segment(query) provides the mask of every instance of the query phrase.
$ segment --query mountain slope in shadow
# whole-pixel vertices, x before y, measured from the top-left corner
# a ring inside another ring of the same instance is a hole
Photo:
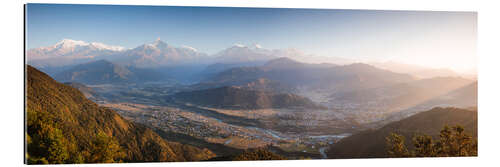
[[[420,113],[399,121],[388,124],[379,129],[373,130],[367,130],[343,139],[329,148],[327,154],[329,158],[383,158],[387,157],[386,152],[386,142],[385,137],[389,136],[390,133],[397,133],[403,135],[407,140],[407,147],[412,148],[408,141],[416,134],[426,134],[431,136],[437,138],[441,129],[446,125],[451,126],[459,125],[463,126],[467,134],[469,134],[475,138],[477,138],[477,110],[470,110],[455,108],[440,108],[438,107],[431,110]]]
[[[276,108],[287,108],[298,107],[314,109],[322,109],[323,107],[316,104],[307,98],[289,93],[283,93],[279,94],[263,91],[249,90],[234,86],[229,87],[225,87],[210,89],[187,92],[181,92],[174,95],[174,99],[182,101],[207,106],[221,108],[251,109]]]

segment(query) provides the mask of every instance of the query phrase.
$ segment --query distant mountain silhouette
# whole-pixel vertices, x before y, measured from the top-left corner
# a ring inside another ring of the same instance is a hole
[[[174,95],[174,99],[206,106],[222,108],[254,109],[271,108],[285,108],[302,107],[304,108],[319,109],[323,107],[317,105],[308,99],[300,96],[288,93],[279,94],[263,91],[248,90],[238,87],[233,86],[231,87],[225,87],[202,90],[187,92],[181,92]]]
[[[442,95],[426,101],[414,107],[418,108],[432,106],[453,106],[463,108],[468,107],[472,107],[477,106],[478,92],[478,85],[477,81],[475,82],[467,85],[454,90]]]
[[[385,138],[391,133],[397,133],[402,135],[410,142],[414,134],[426,134],[437,138],[441,129],[446,125],[451,126],[459,125],[463,126],[468,134],[477,137],[477,110],[470,110],[455,108],[438,108],[440,107],[420,113],[399,121],[391,123],[379,129],[371,130],[367,130],[342,139],[337,143],[330,147],[327,153],[329,158],[364,158],[387,157],[386,152],[386,142]],[[409,142],[407,142],[407,147],[412,148]]]
[[[333,95],[334,100],[341,102],[361,104],[367,102],[376,101],[380,103],[386,104],[389,108],[400,109],[400,110],[409,108],[428,100],[445,94],[449,92],[462,87],[473,82],[472,80],[456,77],[439,77],[435,78],[425,79],[415,81],[391,85],[368,89],[363,89],[339,93]],[[425,110],[431,109],[429,108]]]
[[[403,73],[409,74],[419,78],[425,79],[429,78],[442,77],[457,77],[461,76],[460,74],[452,70],[445,68],[433,68],[425,67],[417,65],[408,64],[393,62],[376,62],[372,63],[369,64],[371,64],[378,68],[389,70],[394,72]]]
[[[137,68],[138,67],[128,67],[116,64],[106,60],[99,60],[92,62],[76,65],[68,69],[61,72],[55,74],[54,77],[57,80],[63,82],[77,82],[87,84],[101,84],[124,83],[139,83],[149,81],[167,80],[170,77],[163,73],[158,70]]]
[[[121,83],[128,82],[136,77],[132,72],[125,67],[112,63],[106,60],[100,60],[96,61],[77,65],[74,67],[59,73],[54,76],[56,80],[64,82],[78,82],[88,84],[94,84],[117,83]]]
[[[246,62],[226,63],[216,63],[209,65],[202,70],[199,75],[201,79],[207,79],[223,71],[233,68],[241,67],[245,67],[260,66],[266,63],[266,61],[257,61],[253,62]]]
[[[384,120],[383,122],[390,122],[399,120],[408,116],[408,115],[412,115],[421,111],[428,110],[435,107],[448,107],[471,108],[477,108],[478,103],[477,88],[477,81],[450,91],[446,93],[421,102],[417,104],[399,112],[392,115]],[[440,89],[436,89],[437,91]]]
[[[274,59],[269,61],[261,67],[267,70],[278,69],[290,69],[301,68],[305,67],[310,64],[301,63],[290,58],[285,57],[281,57],[281,58]]]
[[[295,87],[304,86],[321,89],[330,89],[346,91],[371,88],[411,81],[414,80],[410,75],[395,73],[386,70],[382,70],[369,65],[360,63],[342,66],[338,66],[331,64],[311,64],[301,63],[288,58],[279,58],[270,61],[264,65],[255,67],[239,67],[226,70],[212,77],[201,82],[200,84],[209,84],[222,86],[243,85],[254,81],[260,78],[264,78]]]
[[[164,140],[156,133],[146,127],[126,120],[111,109],[101,107],[89,100],[77,89],[67,85],[59,83],[31,66],[27,66],[27,108],[27,114],[28,162],[33,163],[40,163],[44,161],[51,163],[76,163],[80,162],[95,163],[111,162],[121,160],[128,162],[189,161],[206,159],[216,156],[208,150],[194,147]],[[116,141],[117,145],[112,144]]]

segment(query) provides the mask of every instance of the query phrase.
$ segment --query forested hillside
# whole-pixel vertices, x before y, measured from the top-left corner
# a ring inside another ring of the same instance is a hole
[[[208,159],[215,156],[211,151],[177,143],[166,141],[147,127],[127,121],[111,109],[101,107],[84,97],[82,93],[73,87],[57,82],[47,75],[28,65],[27,70],[26,102],[27,118],[27,164],[56,163],[100,163],[123,162],[186,161],[192,161]]]
[[[401,135],[409,141],[406,144],[408,148],[412,148],[411,139],[416,135],[428,135],[436,139],[439,137],[441,129],[445,126],[453,126],[460,125],[465,128],[465,133],[477,139],[477,110],[470,110],[455,108],[438,108],[440,107],[420,113],[399,121],[391,123],[379,129],[366,131],[358,133],[343,139],[329,148],[327,153],[329,158],[364,158],[387,157],[386,142],[386,137],[392,133],[396,133]]]

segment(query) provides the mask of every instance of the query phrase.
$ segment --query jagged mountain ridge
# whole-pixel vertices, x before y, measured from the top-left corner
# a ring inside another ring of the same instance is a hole
[[[151,43],[144,44],[131,49],[126,49],[123,47],[117,46],[113,46],[95,42],[88,42],[66,39],[65,39],[52,46],[28,49],[26,53],[27,59],[27,63],[39,68],[51,68],[74,65],[104,59],[121,65],[134,66],[140,68],[153,68],[161,66],[176,65],[186,63],[196,63],[207,58],[206,54],[199,52],[195,49],[187,46],[177,47],[172,46],[160,40],[159,39]]]
[[[175,47],[168,44],[158,39],[152,43],[144,44],[139,46],[132,49],[126,50],[123,52],[110,55],[110,60],[119,64],[132,66],[140,68],[154,68],[158,67],[167,66],[187,64],[192,64],[203,63],[208,58],[206,54],[198,52],[196,49],[189,47]]]

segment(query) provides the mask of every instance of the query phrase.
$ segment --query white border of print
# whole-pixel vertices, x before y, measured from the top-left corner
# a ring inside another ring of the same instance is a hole
[[[159,5],[182,6],[213,6],[236,7],[269,7],[292,8],[320,8],[343,9],[411,10],[456,11],[478,11],[478,17],[479,97],[479,157],[467,158],[432,158],[404,159],[354,159],[332,160],[307,160],[273,161],[223,162],[193,162],[171,163],[144,163],[84,165],[77,166],[85,166],[162,166],[176,167],[185,166],[201,167],[214,166],[222,167],[291,166],[295,167],[312,166],[425,166],[493,166],[488,164],[498,164],[498,145],[499,134],[497,129],[500,116],[497,110],[498,106],[499,83],[498,74],[500,70],[498,44],[500,26],[498,20],[499,13],[495,6],[494,1],[454,0],[418,0],[413,1],[393,0],[344,0],[340,1],[302,0],[179,0],[160,1],[156,0],[87,0],[83,1],[79,0],[17,0],[3,3],[0,7],[2,24],[0,33],[2,50],[1,54],[0,69],[2,80],[0,88],[1,96],[0,119],[2,135],[1,139],[0,154],[2,166],[21,166],[23,162],[23,78],[23,4],[28,3],[114,4],[129,5]]]

